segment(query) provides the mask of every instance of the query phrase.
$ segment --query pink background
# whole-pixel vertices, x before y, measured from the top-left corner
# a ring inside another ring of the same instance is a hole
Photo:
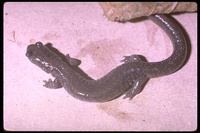
[[[57,131],[88,130],[119,130],[142,131],[146,130],[173,131],[195,130],[197,127],[197,13],[185,13],[173,16],[184,28],[187,33],[191,47],[188,61],[181,69],[174,74],[149,80],[142,92],[130,101],[121,97],[115,100],[105,103],[91,103],[80,101],[72,97],[63,89],[51,90],[43,87],[43,80],[52,77],[33,64],[25,56],[27,46],[38,41],[45,43],[51,42],[53,46],[63,53],[68,53],[73,57],[80,59],[82,63],[80,66],[87,74],[96,79],[101,77],[120,64],[120,60],[122,60],[124,55],[140,54],[145,56],[148,61],[159,61],[168,57],[172,52],[172,47],[171,42],[165,33],[158,26],[148,19],[142,21],[134,22],[120,23],[108,21],[98,3],[32,3],[28,2],[24,3],[21,2],[17,3],[5,3],[4,6],[4,130],[39,131],[37,130],[47,131],[52,130]]]

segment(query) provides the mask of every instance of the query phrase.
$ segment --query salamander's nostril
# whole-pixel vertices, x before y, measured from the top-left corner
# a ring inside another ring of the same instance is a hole
[[[26,54],[27,58],[28,57],[32,56],[32,51],[27,51]]]

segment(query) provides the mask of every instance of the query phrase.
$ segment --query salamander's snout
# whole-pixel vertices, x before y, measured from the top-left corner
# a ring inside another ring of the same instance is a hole
[[[32,56],[32,51],[28,51],[27,50],[26,55],[28,58]]]
[[[32,44],[28,46],[26,52],[25,56],[26,55],[29,59],[34,55],[35,48],[35,44]]]

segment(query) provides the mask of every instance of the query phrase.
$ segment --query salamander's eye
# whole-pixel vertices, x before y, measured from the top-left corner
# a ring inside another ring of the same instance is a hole
[[[36,44],[34,44],[38,47],[39,47],[43,46],[42,42],[36,42]]]

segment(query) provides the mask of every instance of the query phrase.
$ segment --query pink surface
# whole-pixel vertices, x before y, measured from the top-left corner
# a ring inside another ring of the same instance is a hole
[[[5,3],[4,6],[4,130],[38,131],[36,130],[48,131],[97,130],[119,130],[142,131],[146,130],[165,131],[189,131],[197,129],[197,13],[186,13],[173,16],[184,28],[187,33],[190,44],[190,54],[187,63],[178,71],[171,75],[149,80],[142,92],[130,101],[121,97],[115,100],[105,103],[91,103],[80,101],[72,97],[63,89],[51,90],[43,87],[43,80],[52,77],[39,68],[32,64],[25,55],[27,46],[38,41],[45,43],[51,42],[55,48],[59,49],[63,53],[68,53],[73,57],[80,59],[82,63],[80,66],[87,74],[96,79],[101,77],[121,63],[124,55],[140,54],[145,56],[148,61],[159,61],[168,57],[172,52],[172,47],[171,42],[165,33],[158,26],[148,19],[134,23],[130,22],[124,23],[111,22],[103,15],[103,11],[97,3],[27,3]]]

